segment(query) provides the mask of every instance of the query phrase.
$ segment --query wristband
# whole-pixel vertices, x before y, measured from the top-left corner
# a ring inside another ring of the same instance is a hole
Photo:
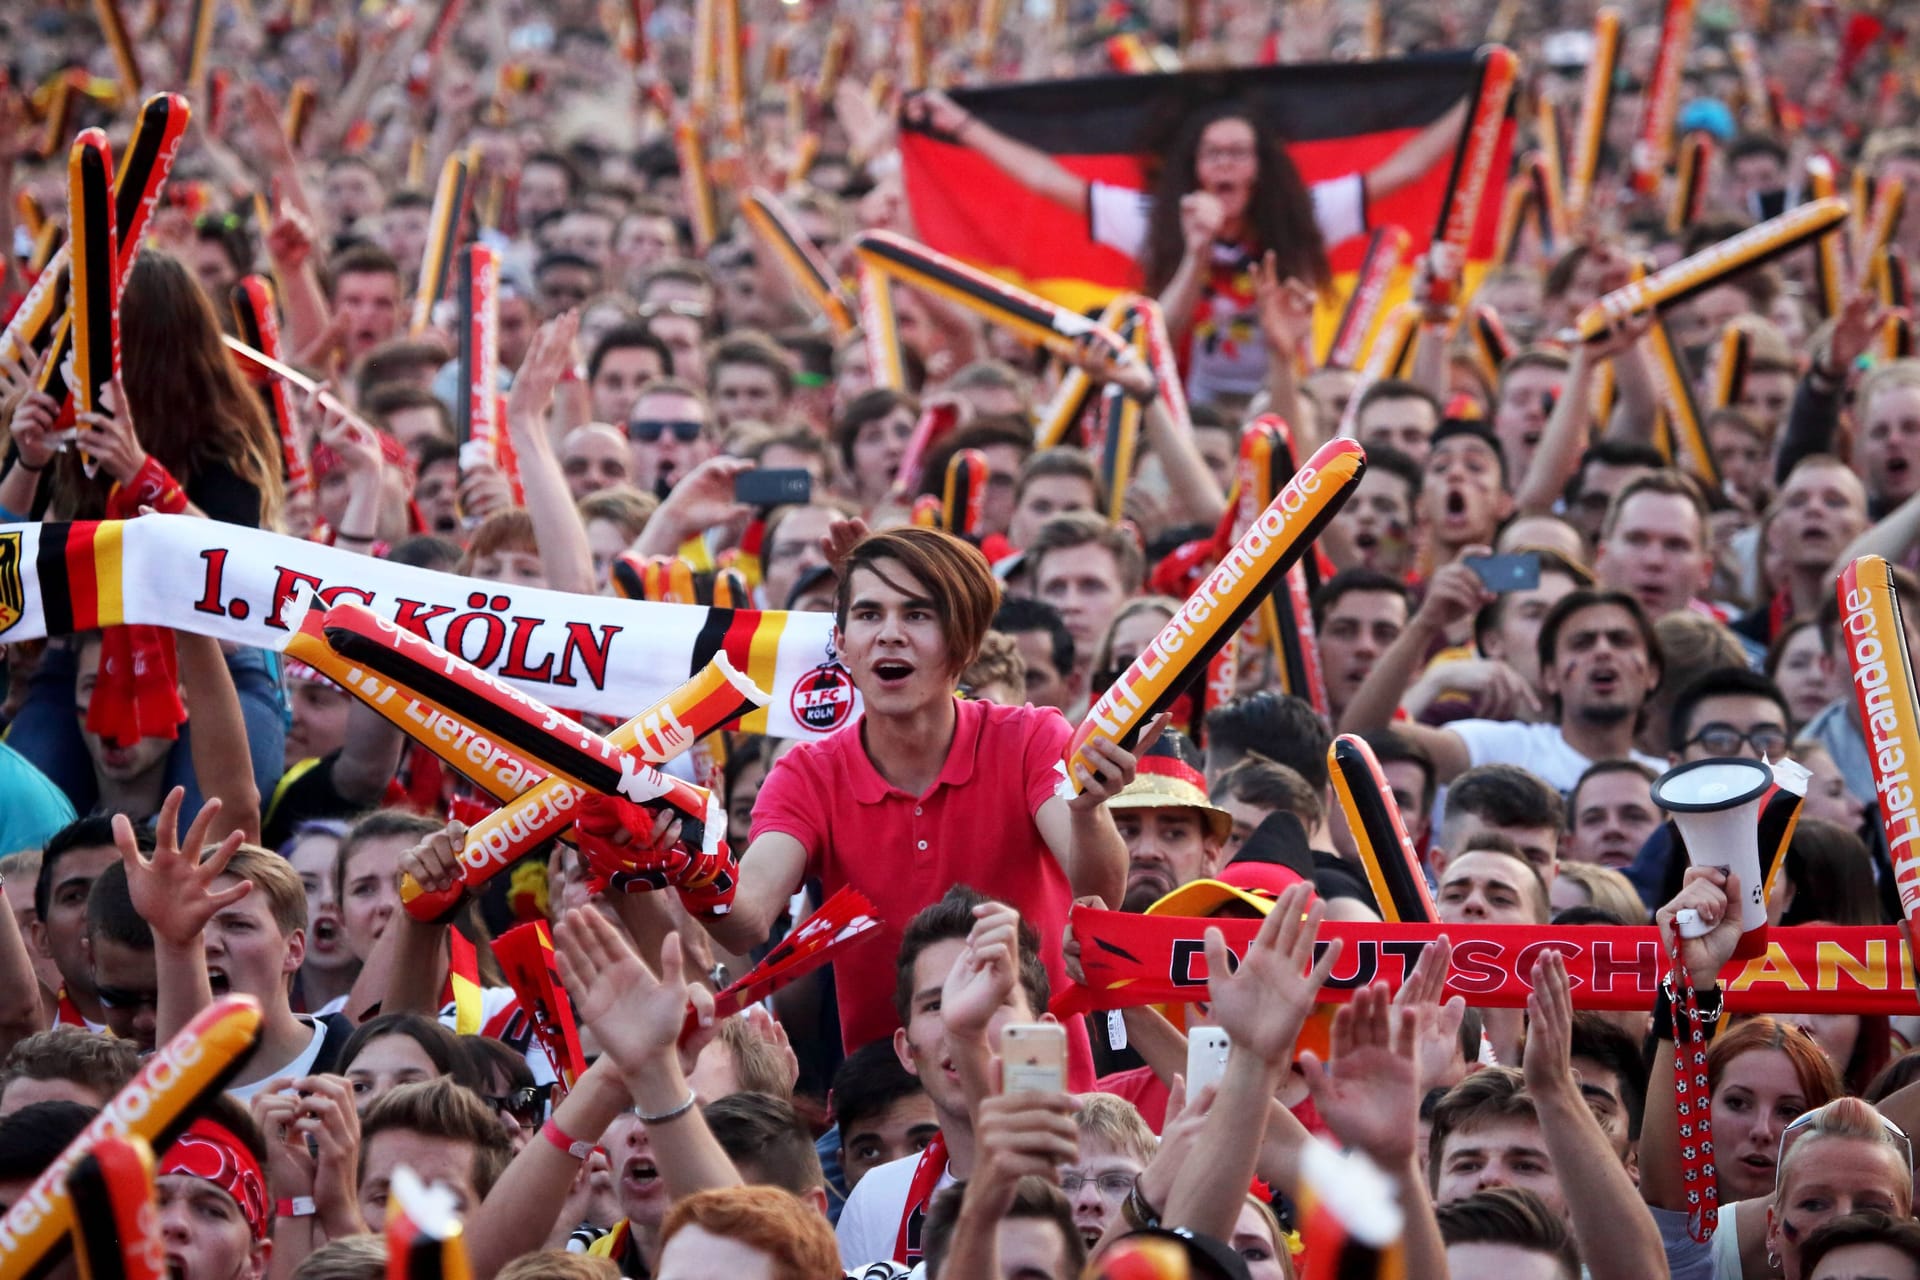
[[[697,1103],[697,1095],[690,1089],[686,1100],[682,1103],[666,1112],[655,1115],[648,1115],[635,1106],[632,1113],[644,1124],[653,1125],[667,1122],[681,1117],[691,1112]]]
[[[571,1158],[584,1161],[591,1155],[594,1149],[593,1144],[574,1139],[563,1131],[552,1118],[547,1118],[540,1131],[541,1135],[555,1148]]]
[[[335,535],[336,541],[351,541],[369,543],[377,541],[377,534],[359,535],[349,533],[343,530],[336,530]]]
[[[41,473],[51,461],[35,466],[24,462],[24,455],[16,454],[15,461],[17,466],[31,473]]]
[[[1724,1006],[1724,989],[1716,985],[1708,989],[1695,991],[1695,1002],[1701,1016],[1704,1033],[1709,1040],[1716,1034]],[[1671,1016],[1676,998],[1671,986],[1671,977],[1662,977],[1654,1011],[1654,1026],[1656,1036],[1662,1027],[1671,1027]],[[1664,1024],[1660,1020],[1663,1016],[1668,1020]]]
[[[315,1216],[317,1212],[316,1200],[310,1194],[279,1199],[276,1203],[275,1213],[278,1218],[299,1218]]]
[[[1160,1224],[1159,1212],[1150,1205],[1142,1194],[1137,1181],[1120,1207],[1122,1216],[1133,1229],[1142,1231],[1159,1229]]]

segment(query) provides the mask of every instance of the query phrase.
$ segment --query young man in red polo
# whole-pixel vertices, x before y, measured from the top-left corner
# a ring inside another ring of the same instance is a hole
[[[841,551],[835,647],[865,705],[861,720],[818,742],[803,743],[781,758],[759,793],[731,909],[705,921],[719,943],[739,954],[762,942],[804,879],[818,879],[827,894],[849,884],[866,895],[884,926],[834,971],[844,1040],[849,1050],[890,1035],[898,1025],[886,957],[897,953],[905,923],[959,882],[1012,906],[1040,932],[1044,965],[1055,984],[1064,982],[1060,945],[1068,908],[1076,895],[1119,901],[1124,891],[1128,851],[1104,805],[1136,776],[1135,755],[1097,739],[1090,752],[1100,768],[1071,803],[1054,794],[1072,728],[1056,709],[1002,706],[956,697],[956,678],[976,656],[999,601],[999,587],[981,553],[956,537],[921,527],[869,533],[850,521],[837,527],[832,550]],[[1082,1025],[1074,1022],[1072,1044],[1075,1088],[1092,1085],[1092,1062]],[[658,844],[678,834],[670,827],[632,836]]]

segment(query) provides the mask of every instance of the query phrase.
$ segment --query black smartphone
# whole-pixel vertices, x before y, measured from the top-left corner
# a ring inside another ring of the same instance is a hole
[[[1498,594],[1537,588],[1540,579],[1541,563],[1538,552],[1466,557],[1464,562],[1480,579],[1488,589]]]
[[[762,509],[791,504],[804,504],[811,500],[812,475],[808,470],[800,468],[760,469],[740,473],[734,479],[734,496],[738,502]]]

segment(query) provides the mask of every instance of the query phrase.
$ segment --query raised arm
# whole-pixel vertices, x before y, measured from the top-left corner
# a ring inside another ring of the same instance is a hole
[[[946,135],[971,150],[976,151],[1024,187],[1053,202],[1081,214],[1087,210],[1089,183],[1040,150],[1015,140],[987,126],[939,91],[926,91],[907,100],[902,111],[908,121]]]
[[[1592,385],[1603,363],[1612,358],[1621,374],[1623,408],[1626,397],[1623,389],[1630,376],[1644,382],[1644,368],[1639,359],[1637,343],[1651,323],[1648,316],[1616,329],[1604,342],[1578,345],[1574,350],[1565,384],[1547,422],[1539,444],[1515,494],[1516,509],[1522,514],[1548,515],[1576,472],[1592,435]],[[1633,375],[1624,373],[1630,365]]]
[[[543,422],[561,374],[572,362],[578,315],[570,311],[541,326],[534,335],[506,405],[510,438],[517,455],[520,477],[548,587],[581,594],[594,593],[591,548]]]
[[[1920,541],[1920,492],[1905,500],[1881,519],[1862,531],[1836,558],[1823,575],[1823,591],[1831,592],[1841,572],[1856,559],[1865,555],[1878,555],[1893,563],[1903,563]]]
[[[1120,901],[1124,896],[1127,861],[1126,847],[1105,801],[1120,793],[1136,777],[1138,755],[1150,747],[1167,721],[1164,713],[1146,728],[1131,753],[1108,739],[1091,738],[1085,748],[1099,772],[1090,774],[1084,765],[1074,765],[1082,791],[1070,801],[1049,796],[1034,817],[1042,838],[1061,865],[1076,897],[1095,896],[1107,901]]]
[[[1202,1137],[1208,1160],[1187,1162],[1169,1195],[1163,1221],[1221,1239],[1229,1239],[1259,1157],[1270,1104],[1292,1062],[1295,1041],[1342,947],[1337,939],[1313,963],[1315,938],[1325,910],[1305,885],[1295,885],[1283,893],[1234,970],[1221,931],[1209,927],[1205,938],[1211,1008],[1216,1024],[1228,1032],[1231,1043],[1227,1066]]]
[[[221,801],[215,824],[207,831],[208,839],[219,839],[235,831],[246,841],[259,841],[263,806],[255,780],[244,717],[236,689],[219,640],[175,631],[179,678],[191,726],[190,745],[195,777],[203,798]]]
[[[358,975],[349,994],[346,1013],[357,1022],[379,1013],[414,1012],[431,1018],[438,1015],[449,967],[447,933],[452,928],[451,917],[433,922],[421,921],[403,909],[394,911]],[[467,832],[463,824],[453,820],[441,831],[432,833],[401,855],[399,870],[431,892],[444,892],[458,883],[458,858]],[[348,887],[342,883],[337,890],[344,895]]]
[[[1433,757],[1438,782],[1445,784],[1472,764],[1465,742],[1453,732],[1393,719],[1402,696],[1414,681],[1431,650],[1443,642],[1452,628],[1471,616],[1492,597],[1472,571],[1458,561],[1435,572],[1426,597],[1403,632],[1389,645],[1353,696],[1340,720],[1340,733],[1375,733],[1389,728],[1423,745]],[[1468,554],[1484,554],[1487,548],[1467,548]]]
[[[1386,159],[1363,175],[1368,206],[1414,182],[1431,167],[1452,153],[1458,144],[1465,122],[1468,103],[1464,100],[1450,109]]]
[[[6,897],[4,886],[0,886],[0,1057],[4,1057],[14,1043],[42,1029],[45,1024],[40,998],[40,986],[16,916]],[[16,891],[31,894],[32,885],[16,884]]]
[[[1564,960],[1558,951],[1546,951],[1535,961],[1530,978],[1533,988],[1528,1000],[1529,1030],[1523,1061],[1526,1088],[1537,1108],[1542,1134],[1569,1210],[1579,1253],[1592,1280],[1634,1280],[1663,1274],[1666,1263],[1664,1246],[1632,1180],[1581,1093],[1571,1065],[1572,1001]]]
[[[211,887],[242,842],[241,832],[232,832],[203,860],[206,836],[218,816],[220,801],[211,799],[196,816],[182,841],[178,836],[178,820],[185,789],[176,786],[165,799],[155,824],[155,847],[151,856],[140,853],[131,822],[124,813],[113,817],[114,838],[127,872],[129,896],[138,914],[149,923],[154,935],[157,983],[156,1036],[164,1044],[212,1002],[204,935],[206,926],[219,911],[245,898],[253,886],[247,880],[215,892]]]

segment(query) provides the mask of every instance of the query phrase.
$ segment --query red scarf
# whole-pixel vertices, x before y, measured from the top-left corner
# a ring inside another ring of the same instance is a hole
[[[947,1166],[947,1150],[943,1135],[937,1135],[923,1151],[917,1164],[909,1188],[893,1251],[893,1259],[910,1267],[922,1261],[923,1229],[927,1210],[936,1187]]]
[[[179,726],[187,717],[178,692],[177,663],[172,632],[150,625],[107,627],[102,631],[98,675],[88,706],[85,727],[113,746],[128,747],[146,738],[177,739]],[[179,484],[151,455],[129,483],[115,485],[106,502],[106,519],[134,519],[144,507],[166,514],[179,514],[187,508],[187,499]]]

